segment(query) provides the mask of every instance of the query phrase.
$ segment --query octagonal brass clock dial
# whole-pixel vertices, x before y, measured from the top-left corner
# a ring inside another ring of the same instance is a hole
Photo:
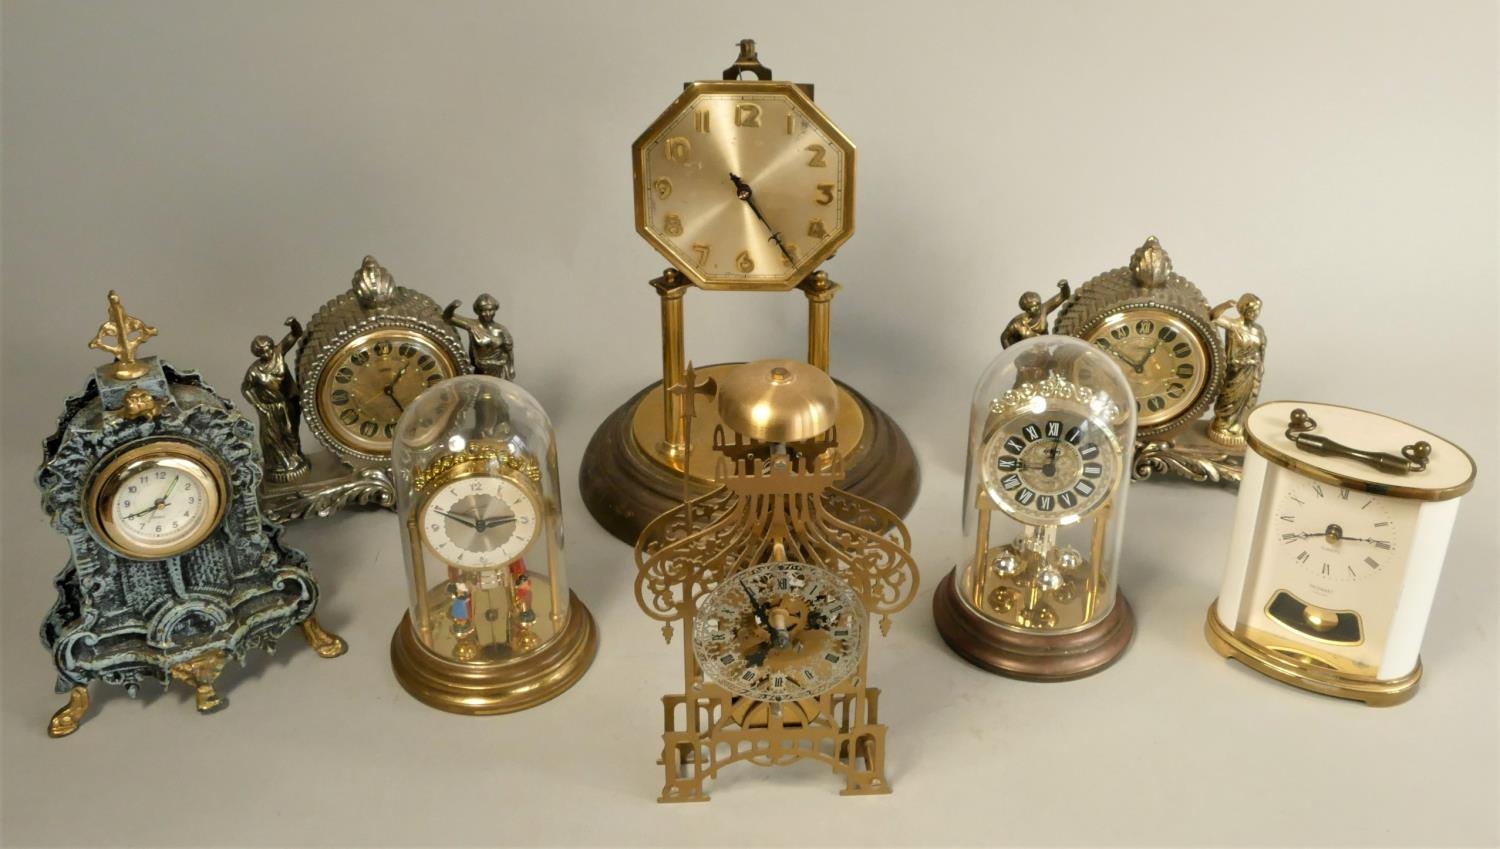
[[[802,87],[789,82],[728,80],[693,83],[633,144],[637,231],[683,273],[704,289],[781,291],[793,288],[853,234],[855,146],[821,111]]]

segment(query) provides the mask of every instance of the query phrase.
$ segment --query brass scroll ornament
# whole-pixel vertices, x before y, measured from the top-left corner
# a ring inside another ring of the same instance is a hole
[[[1402,447],[1400,455],[1383,452],[1367,451],[1344,445],[1327,437],[1310,433],[1318,424],[1302,408],[1292,410],[1286,436],[1299,448],[1313,454],[1342,457],[1364,463],[1382,471],[1399,474],[1425,471],[1431,452],[1431,445],[1424,440]]]

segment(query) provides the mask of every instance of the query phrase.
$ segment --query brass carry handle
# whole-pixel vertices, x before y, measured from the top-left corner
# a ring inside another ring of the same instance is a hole
[[[1384,452],[1368,451],[1344,445],[1327,437],[1309,433],[1318,425],[1304,409],[1298,408],[1291,411],[1286,436],[1299,448],[1313,454],[1342,457],[1362,462],[1382,471],[1400,474],[1425,471],[1431,452],[1431,445],[1424,440],[1402,447],[1399,455]]]

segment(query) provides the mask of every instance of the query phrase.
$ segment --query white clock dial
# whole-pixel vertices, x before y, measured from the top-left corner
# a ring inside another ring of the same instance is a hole
[[[176,440],[153,440],[137,444],[109,461],[91,484],[89,523],[104,543],[122,555],[141,560],[155,560],[179,555],[201,543],[222,523],[228,499],[228,483],[216,459],[193,444]]]
[[[1276,535],[1282,550],[1282,557],[1295,563],[1316,583],[1359,581],[1377,578],[1397,563],[1395,519],[1382,498],[1335,485],[1302,480],[1288,487],[1276,501]]]
[[[513,562],[526,551],[538,533],[539,519],[536,501],[528,489],[510,478],[499,476],[473,476],[459,479],[443,485],[429,496],[421,511],[421,531],[427,545],[447,563],[460,568],[487,569],[497,568]]]
[[[144,549],[171,549],[185,540],[195,536],[216,511],[217,493],[208,470],[190,460],[164,461],[142,463],[114,494],[109,509],[118,538]]]

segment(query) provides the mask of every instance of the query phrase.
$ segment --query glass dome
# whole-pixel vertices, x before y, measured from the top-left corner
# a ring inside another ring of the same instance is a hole
[[[987,623],[1015,632],[1062,635],[1084,631],[1108,618],[1117,602],[1116,576],[1135,432],[1135,401],[1122,371],[1109,356],[1073,336],[1043,335],[1016,343],[994,359],[979,380],[972,403],[963,514],[968,558],[958,571],[955,587],[963,605]]]
[[[393,447],[393,472],[409,588],[409,617],[401,625],[422,649],[443,661],[469,667],[507,665],[542,656],[569,628],[574,605],[585,618],[588,612],[570,596],[566,579],[554,432],[546,413],[535,399],[518,385],[495,377],[472,375],[445,380],[418,397],[405,411],[398,424]],[[402,683],[422,698],[405,678]]]

